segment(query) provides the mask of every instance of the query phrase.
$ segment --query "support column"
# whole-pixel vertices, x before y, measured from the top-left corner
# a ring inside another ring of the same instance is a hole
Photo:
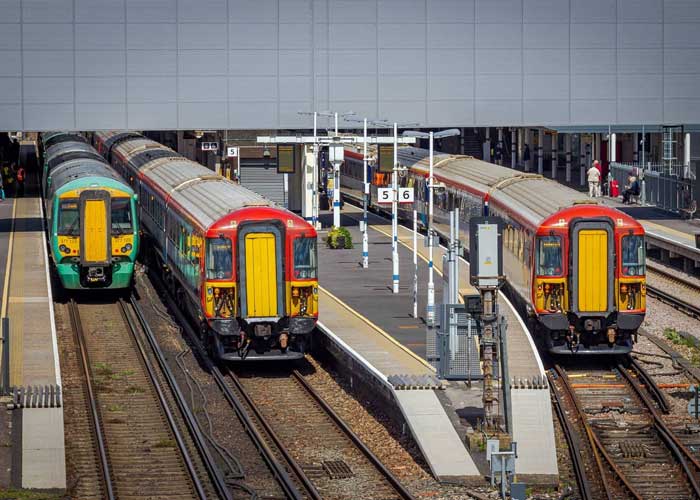
[[[552,179],[556,179],[557,175],[558,163],[558,135],[555,131],[551,135],[551,154],[552,158],[551,162],[551,175]]]
[[[543,128],[538,128],[538,144],[537,148],[538,166],[538,174],[543,175],[543,148],[544,132]]]
[[[688,132],[686,132],[684,138],[684,151],[683,160],[684,170],[683,168],[684,174],[684,178],[687,179],[690,175],[691,148],[691,134]]]
[[[528,148],[529,153],[529,157],[524,161],[524,168],[525,172],[530,172],[532,169],[533,155],[534,157],[535,152],[533,148],[532,136],[531,129],[525,129],[525,144]]]
[[[503,165],[503,128],[498,126],[498,140],[496,150],[496,160],[498,165]]]
[[[515,128],[511,128],[511,168],[516,168],[517,163],[516,146],[516,130]]]
[[[522,165],[523,159],[524,146],[525,140],[525,136],[524,129],[520,128],[517,128],[517,158],[518,166]]]
[[[616,154],[616,133],[611,133],[609,141],[610,149],[609,162],[615,162],[617,161]]]
[[[571,145],[571,134],[566,133],[565,137],[565,141],[566,161],[566,171],[565,178],[567,183],[571,183],[571,162],[572,158]]]
[[[302,169],[303,175],[301,176],[302,198],[302,216],[307,222],[312,222],[313,218],[314,192],[315,194],[314,183],[314,171],[316,167],[315,162],[316,156],[313,150],[313,146],[308,145],[304,145],[304,153],[302,157]]]
[[[579,154],[580,176],[580,185],[585,187],[586,178],[585,180],[586,164],[586,145],[583,139],[583,134],[579,134]]]
[[[638,133],[633,133],[633,139],[634,143],[633,148],[633,163],[638,165],[639,161],[639,154],[640,138],[640,134]]]
[[[487,162],[491,162],[491,150],[490,133],[490,129],[488,126],[485,130],[485,141],[482,146],[483,152],[483,159]]]

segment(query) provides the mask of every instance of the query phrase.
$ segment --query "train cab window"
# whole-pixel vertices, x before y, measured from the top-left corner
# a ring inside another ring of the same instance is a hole
[[[645,254],[644,237],[641,235],[629,235],[623,237],[621,242],[622,250],[622,274],[625,276],[643,276],[645,273]]]
[[[207,238],[206,269],[206,279],[231,279],[232,275],[232,244],[230,238]]]
[[[308,238],[302,237],[294,240],[294,279],[317,279],[317,243],[316,238]]]
[[[65,199],[60,201],[57,225],[57,230],[59,235],[78,236],[80,232],[80,217],[78,201],[77,199]]]
[[[111,231],[112,235],[128,234],[133,231],[131,207],[130,198],[113,198],[111,201]]]
[[[560,236],[543,236],[537,238],[537,276],[560,276],[562,273],[562,240]]]

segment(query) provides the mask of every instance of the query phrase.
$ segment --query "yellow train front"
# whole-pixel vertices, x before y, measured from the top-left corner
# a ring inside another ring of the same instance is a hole
[[[644,228],[635,220],[614,209],[596,205],[577,205],[560,211],[543,221],[536,234],[533,267],[532,304],[549,351],[556,354],[623,354],[631,351],[635,336],[644,319],[646,305],[644,239]]]

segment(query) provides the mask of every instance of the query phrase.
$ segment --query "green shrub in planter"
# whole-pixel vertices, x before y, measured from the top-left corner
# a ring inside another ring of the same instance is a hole
[[[342,248],[349,249],[353,248],[352,237],[350,233],[346,228],[333,226],[329,232],[326,238],[326,243],[329,248],[335,249]]]

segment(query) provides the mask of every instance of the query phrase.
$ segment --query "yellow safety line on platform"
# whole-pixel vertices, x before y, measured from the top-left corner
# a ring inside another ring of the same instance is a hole
[[[322,291],[347,310],[352,314],[375,330],[387,339],[420,363],[424,365],[432,371],[436,369],[424,359],[416,354],[393,338],[391,335],[367,318],[356,311],[349,305],[321,286],[319,286],[320,290]]]
[[[661,232],[674,233],[681,236],[685,239],[692,243],[694,241],[692,237],[688,234],[681,231],[652,222],[646,219],[639,219],[643,226],[647,224],[658,228]]]
[[[4,280],[3,294],[2,305],[0,314],[0,318],[4,318],[7,312],[9,284],[10,280],[9,281],[10,274],[15,228],[15,218],[17,205],[16,200],[13,200],[13,204],[11,228],[8,243],[8,252],[6,260],[6,264]]]

